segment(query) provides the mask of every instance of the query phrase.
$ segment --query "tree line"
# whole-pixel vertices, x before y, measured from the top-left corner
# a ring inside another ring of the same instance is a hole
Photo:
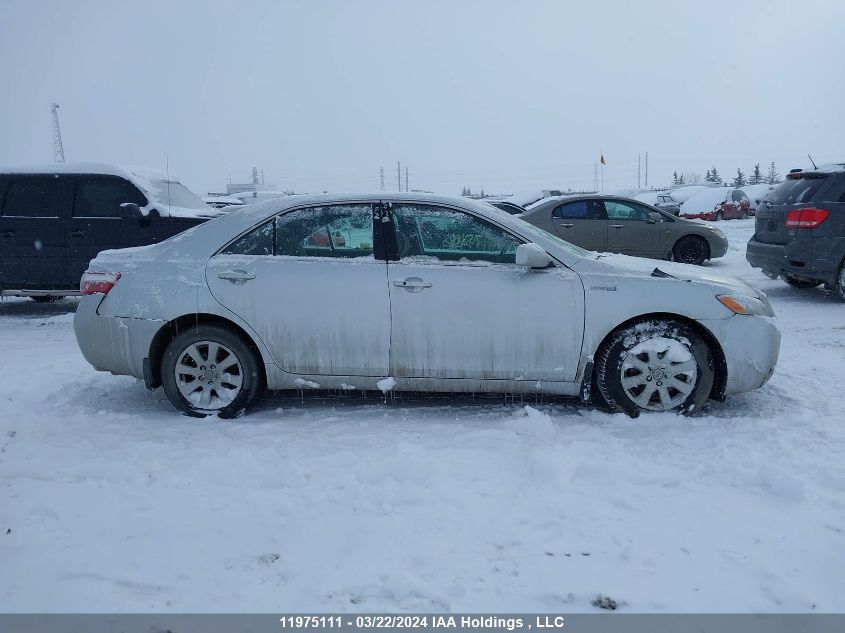
[[[736,176],[729,182],[733,187],[740,187],[745,185],[764,184],[768,184],[773,185],[781,182],[781,178],[774,162],[772,162],[766,174],[761,171],[759,162],[754,167],[750,176],[746,177],[746,175],[741,168],[737,168]],[[680,172],[674,171],[673,176],[672,185],[696,184],[701,181],[701,174],[692,172]],[[715,166],[707,170],[703,180],[708,183],[722,184],[725,182]]]

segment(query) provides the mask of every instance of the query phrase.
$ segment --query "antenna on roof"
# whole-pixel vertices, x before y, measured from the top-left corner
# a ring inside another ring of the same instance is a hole
[[[814,169],[817,169],[817,166],[810,155],[809,153],[808,156],[808,157],[813,165]]]
[[[168,216],[171,217],[171,200],[170,187],[169,164],[169,152],[166,152],[166,176],[167,188],[168,210]]]
[[[59,123],[58,114],[59,105],[56,103],[51,103],[52,124],[53,138],[54,158],[54,162],[59,163],[64,163],[65,159]]]

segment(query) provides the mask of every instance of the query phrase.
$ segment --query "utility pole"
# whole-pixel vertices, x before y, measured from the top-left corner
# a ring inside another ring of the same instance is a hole
[[[648,152],[645,152],[645,186],[647,189],[648,185]]]
[[[641,186],[641,154],[638,154],[638,190]]]
[[[60,129],[59,125],[58,112],[59,105],[55,103],[51,103],[52,124],[53,140],[54,158],[54,162],[59,163],[64,163],[65,159]]]
[[[400,161],[397,161],[397,179],[398,191],[402,192],[401,177],[401,165]]]
[[[405,191],[407,192],[409,191],[408,174],[408,168],[406,164],[405,171]]]
[[[383,191],[385,190],[384,171],[383,165],[381,168],[380,166],[380,190]]]
[[[256,187],[259,183],[259,174],[258,169],[255,165],[252,169],[252,184]]]
[[[594,191],[598,192],[598,164],[594,162]]]

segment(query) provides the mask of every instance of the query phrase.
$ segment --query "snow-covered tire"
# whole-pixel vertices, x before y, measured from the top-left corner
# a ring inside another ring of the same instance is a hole
[[[264,377],[256,354],[239,335],[221,326],[201,325],[177,335],[168,345],[163,356],[161,368],[161,381],[168,399],[178,409],[187,415],[195,417],[204,417],[217,414],[222,418],[238,417],[251,407],[262,395],[264,388]]]
[[[764,275],[770,279],[775,280],[779,278],[780,274],[779,272],[773,271],[768,271],[764,269],[762,272]]]
[[[790,286],[800,289],[808,289],[815,288],[822,284],[822,281],[799,277],[792,275],[782,275],[782,279]]]
[[[722,211],[718,211],[715,216],[715,220],[718,221],[720,221],[724,219],[723,213]]]
[[[709,247],[705,239],[698,236],[688,235],[679,239],[673,247],[673,256],[675,261],[688,264],[701,265],[709,256]]]
[[[596,382],[600,394],[609,408],[615,412],[623,412],[633,417],[644,411],[656,412],[671,411],[687,414],[699,410],[710,394],[715,378],[715,365],[712,351],[702,336],[691,327],[681,322],[665,319],[641,321],[613,332],[601,346],[595,357]]]

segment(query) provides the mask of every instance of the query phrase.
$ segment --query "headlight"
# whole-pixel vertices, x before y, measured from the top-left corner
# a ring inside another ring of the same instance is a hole
[[[717,300],[730,310],[736,314],[774,317],[773,311],[768,303],[760,299],[741,295],[716,295]]]

